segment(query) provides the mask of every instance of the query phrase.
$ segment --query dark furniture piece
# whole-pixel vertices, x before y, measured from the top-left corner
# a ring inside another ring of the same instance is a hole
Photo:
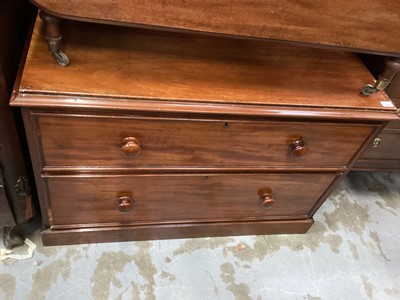
[[[305,233],[313,223],[313,215],[354,163],[363,149],[378,135],[386,123],[396,118],[395,109],[384,92],[368,96],[361,95],[360,86],[374,79],[354,53],[303,47],[263,41],[237,39],[119,27],[69,21],[63,25],[68,36],[65,45],[73,62],[67,69],[53,63],[41,34],[42,22],[37,20],[25,66],[21,71],[19,86],[10,104],[21,107],[40,199],[44,225],[42,236],[45,245],[165,238],[274,233]]]
[[[400,171],[400,73],[394,77],[392,82],[385,91],[398,109],[399,119],[389,122],[389,123],[378,137],[376,137],[354,166],[354,169],[360,170],[377,171]],[[362,58],[366,65],[374,75],[378,78],[381,73],[385,65],[385,57],[367,55],[363,55]]]
[[[35,210],[32,204],[31,193],[28,181],[27,171],[23,155],[20,138],[24,136],[23,129],[18,130],[17,125],[18,123],[21,129],[21,122],[18,118],[18,114],[9,107],[9,101],[22,50],[24,45],[28,30],[33,18],[34,8],[24,1],[14,0],[6,0],[0,2],[0,105],[0,227],[4,227],[4,243],[7,248],[11,248],[23,242],[25,234],[36,228],[31,222],[35,215]]]

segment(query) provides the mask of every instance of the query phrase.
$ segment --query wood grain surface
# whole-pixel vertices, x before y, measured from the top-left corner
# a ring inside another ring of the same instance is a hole
[[[373,78],[355,55],[345,52],[293,46],[265,41],[225,38],[202,35],[110,26],[69,21],[64,25],[65,49],[73,62],[66,69],[55,64],[40,33],[42,24],[38,20],[19,87],[12,104],[23,106],[23,115],[44,217],[44,241],[48,244],[136,239],[277,233],[303,233],[312,225],[312,216],[347,171],[369,140],[377,135],[387,120],[394,119],[394,110],[385,92],[363,97],[359,91],[364,84],[373,82]],[[309,154],[299,159],[290,158],[289,145],[300,138],[298,145],[307,147]],[[271,193],[275,204],[269,209],[260,208],[260,195]],[[126,152],[135,153],[136,157],[126,157]]]
[[[45,166],[69,167],[82,169],[86,166],[131,168],[140,167],[203,167],[248,167],[257,168],[280,167],[344,167],[350,162],[363,143],[367,141],[377,127],[376,125],[343,124],[306,122],[258,121],[205,120],[169,118],[141,118],[126,116],[99,116],[88,114],[77,115],[69,114],[45,114],[38,117],[38,127]],[[133,137],[140,141],[141,153],[136,157],[126,157],[122,149],[122,141],[128,137]],[[303,157],[293,158],[289,149],[289,144],[302,139],[310,152]]]
[[[324,192],[331,184],[338,175],[332,173],[291,173],[287,174],[271,174],[255,175],[251,174],[221,175],[210,174],[206,175],[157,175],[98,177],[47,177],[52,220],[52,225],[62,225],[91,224],[102,223],[98,226],[108,226],[104,223],[122,224],[180,223],[204,221],[239,221],[263,219],[304,219]],[[273,207],[266,209],[260,207],[258,191],[269,187],[277,201]],[[120,195],[129,195],[133,200],[133,209],[125,214],[117,211],[115,201]]]
[[[46,10],[65,17],[95,22],[112,23],[118,23],[126,25],[148,25],[166,28],[174,28],[224,34],[308,43],[320,45],[356,49],[373,52],[384,52],[399,55],[400,49],[400,2],[396,0],[381,1],[365,0],[349,1],[343,0],[323,1],[305,0],[301,1],[283,0],[194,0],[187,1],[179,0],[168,1],[150,0],[122,0],[118,1],[102,0],[81,1],[75,0],[66,1],[52,0],[32,0],[33,3]]]
[[[70,22],[65,27],[65,50],[73,61],[69,67],[63,68],[55,64],[40,33],[42,24],[39,19],[35,29],[21,82],[18,100],[23,101],[26,96],[38,94],[64,96],[68,98],[56,101],[60,106],[64,103],[77,106],[83,105],[92,98],[101,98],[99,105],[108,101],[109,105],[135,107],[135,100],[141,99],[167,101],[175,100],[187,103],[195,101],[206,104],[227,103],[237,104],[284,105],[304,107],[330,107],[389,110],[394,108],[382,106],[380,101],[388,101],[387,96],[383,92],[366,97],[359,93],[363,85],[375,81],[354,53],[289,46],[277,43],[218,38],[187,34],[182,34]]]
[[[64,229],[60,230],[56,225],[51,229],[45,229],[42,233],[42,239],[45,246],[86,243],[112,242],[131,241],[182,238],[194,238],[224,236],[251,235],[278,234],[302,234],[307,232],[314,222],[312,218],[301,220],[282,220],[227,222],[209,223],[169,224],[159,224],[132,226],[121,226],[90,228],[84,228]]]

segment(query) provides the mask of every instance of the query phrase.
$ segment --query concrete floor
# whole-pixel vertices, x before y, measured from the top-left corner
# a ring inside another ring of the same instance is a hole
[[[27,260],[6,259],[0,266],[0,299],[110,299],[318,299],[400,299],[400,173],[379,173],[353,172],[342,182],[315,216],[316,223],[306,235],[252,236],[171,240],[50,247],[41,247],[39,234],[31,238],[38,246],[33,257]],[[24,253],[26,247],[20,247],[16,252]]]

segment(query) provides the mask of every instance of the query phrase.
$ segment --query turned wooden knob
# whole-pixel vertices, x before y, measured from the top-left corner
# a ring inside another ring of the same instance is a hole
[[[258,191],[259,201],[259,205],[263,208],[268,208],[272,207],[275,203],[274,194],[273,196],[272,189],[268,187],[267,187],[259,190]]]
[[[270,208],[275,204],[275,200],[272,193],[266,193],[260,196],[260,204],[262,208]]]
[[[141,150],[140,142],[137,138],[133,137],[127,137],[125,138],[124,138],[121,144],[121,149],[122,151],[124,156],[132,158],[136,157],[140,154]]]
[[[128,212],[134,207],[133,203],[133,199],[128,196],[120,196],[115,200],[116,208],[119,212],[124,213]]]
[[[299,158],[305,156],[309,151],[309,150],[305,145],[304,139],[300,138],[296,140],[289,145],[289,148],[291,156],[295,158]]]

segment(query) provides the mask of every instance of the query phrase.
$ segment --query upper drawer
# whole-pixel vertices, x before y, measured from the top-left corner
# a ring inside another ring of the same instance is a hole
[[[375,125],[363,125],[304,122],[278,122],[169,119],[162,119],[122,117],[42,114],[37,117],[45,166],[78,167],[117,167],[121,168],[140,167],[256,167],[301,166],[305,167],[320,166],[346,166],[374,129]]]

